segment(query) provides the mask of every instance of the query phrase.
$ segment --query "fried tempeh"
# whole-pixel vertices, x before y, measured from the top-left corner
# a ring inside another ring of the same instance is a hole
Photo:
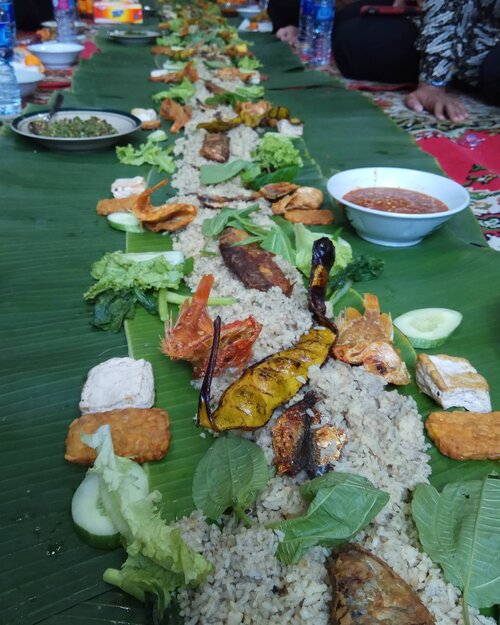
[[[256,243],[251,243],[247,245],[234,245],[250,237],[245,231],[234,228],[226,228],[220,238],[219,249],[226,265],[241,281],[248,288],[254,288],[260,291],[268,292],[273,286],[279,287],[288,298],[291,294],[294,287],[274,260],[274,255],[270,252],[263,249]]]
[[[230,153],[229,142],[229,137],[224,133],[206,133],[200,152],[201,156],[209,160],[221,163],[227,162]]]
[[[435,625],[434,618],[411,587],[405,582],[382,560],[369,551],[355,544],[349,544],[340,551],[335,559],[330,557],[325,564],[332,588],[331,617],[330,624],[337,625]]]
[[[285,219],[293,223],[301,223],[307,225],[328,225],[334,221],[334,215],[329,209],[311,210],[298,210],[287,210],[284,215]]]
[[[81,440],[81,433],[92,434],[101,426],[108,424],[110,427],[115,453],[120,456],[129,457],[140,463],[159,460],[165,456],[168,450],[171,436],[169,428],[169,416],[167,412],[158,408],[145,409],[141,408],[127,408],[113,410],[106,412],[83,415],[70,424],[66,440],[66,446],[65,459],[70,462],[87,466],[92,464],[97,456],[94,449],[84,444]]]
[[[493,460],[500,459],[500,411],[486,413],[455,411],[448,412],[442,411],[437,411],[430,414],[425,423],[426,430],[440,452],[444,455],[457,460],[479,460],[488,459]]]
[[[96,208],[97,215],[107,215],[118,212],[128,212],[132,211],[136,201],[140,194],[134,194],[136,195],[131,195],[125,198],[118,198],[104,199],[99,201]]]

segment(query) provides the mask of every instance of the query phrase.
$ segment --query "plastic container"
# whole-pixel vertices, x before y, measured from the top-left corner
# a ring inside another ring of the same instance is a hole
[[[13,56],[13,37],[10,14],[8,10],[1,3],[0,8],[0,119],[5,120],[13,118],[21,114],[21,104],[20,89],[16,77],[14,69],[11,64]]]
[[[315,0],[301,0],[300,6],[299,25],[297,40],[298,51],[303,61],[308,62],[311,56],[314,18]]]
[[[309,61],[310,64],[317,67],[323,67],[330,64],[331,56],[331,44],[334,14],[334,0],[315,0],[312,33],[311,53]]]
[[[142,5],[138,3],[112,2],[94,2],[93,8],[94,12],[94,20],[96,24],[107,24],[120,23],[139,24],[143,23]]]
[[[57,26],[57,41],[63,43],[75,43],[77,40],[77,35],[75,23],[76,17],[76,7],[75,0],[53,0],[54,10],[54,16]]]

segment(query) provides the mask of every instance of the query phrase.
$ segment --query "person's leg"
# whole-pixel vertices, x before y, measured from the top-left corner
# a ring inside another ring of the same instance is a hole
[[[411,19],[403,16],[361,15],[359,10],[367,1],[361,0],[337,12],[334,24],[332,44],[334,60],[344,77],[360,80],[368,80],[392,83],[407,82],[417,82],[419,58],[414,43],[418,33],[418,29]],[[392,5],[394,0],[377,0],[376,4]]]
[[[497,43],[495,47],[486,55],[481,66],[480,73],[479,89],[486,100],[492,104],[500,106],[500,43]]]

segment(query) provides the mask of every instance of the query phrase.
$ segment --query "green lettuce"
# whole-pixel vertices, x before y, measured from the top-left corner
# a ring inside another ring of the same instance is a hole
[[[160,617],[170,601],[171,593],[180,586],[196,586],[203,582],[212,570],[212,565],[202,556],[189,547],[182,539],[179,529],[170,527],[162,518],[158,509],[162,497],[158,491],[152,492],[137,501],[137,464],[130,460],[115,455],[109,425],[100,427],[93,435],[83,435],[83,442],[97,450],[97,458],[90,472],[99,475],[101,497],[106,512],[123,538],[128,557],[121,570],[109,569],[104,573],[104,580],[116,585],[140,600],[151,602]]]
[[[329,275],[334,275],[346,267],[351,262],[353,254],[352,249],[349,243],[337,236],[333,236],[323,232],[312,232],[306,228],[303,224],[295,224],[294,228],[296,252],[295,259],[295,265],[305,276],[309,276],[311,267],[312,248],[315,241],[320,238],[325,237],[329,238],[333,242],[335,249],[335,262]]]
[[[291,139],[277,133],[266,133],[262,139],[254,155],[255,160],[260,166],[262,170],[271,171],[286,167],[295,166],[301,167],[303,163],[299,151],[295,148]]]
[[[183,78],[182,82],[177,85],[173,85],[170,89],[164,90],[153,95],[152,98],[155,102],[162,102],[164,99],[169,98],[184,103],[188,102],[191,97],[195,94],[195,87],[188,78]]]
[[[246,101],[256,101],[262,99],[264,96],[264,87],[257,85],[247,86],[237,87],[234,92],[238,99]]]
[[[138,166],[146,164],[156,166],[160,172],[173,173],[176,168],[175,161],[171,155],[173,149],[173,145],[164,148],[157,144],[166,140],[168,135],[163,131],[159,130],[150,134],[147,140],[136,149],[130,144],[116,147],[116,154],[120,162],[124,164]]]
[[[262,67],[262,63],[258,59],[254,57],[248,57],[246,56],[239,59],[237,64],[239,69],[249,71],[256,70]]]
[[[148,260],[142,261],[134,261],[126,254],[120,251],[115,252],[106,254],[92,265],[91,274],[97,281],[84,295],[84,299],[89,300],[95,299],[98,295],[108,290],[117,291],[125,291],[135,288],[142,290],[166,288],[177,289],[183,276],[183,263],[173,265],[167,261],[164,256],[158,255]]]

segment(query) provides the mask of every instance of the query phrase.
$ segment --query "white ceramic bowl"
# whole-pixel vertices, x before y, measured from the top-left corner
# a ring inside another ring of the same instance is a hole
[[[468,206],[470,199],[466,190],[459,184],[445,177],[421,171],[399,168],[369,167],[344,171],[329,178],[327,186],[329,192],[336,201],[345,208],[346,216],[360,237],[368,241],[381,245],[395,247],[404,247],[416,245],[456,214]],[[367,187],[389,187],[421,192],[441,200],[448,208],[447,212],[420,214],[391,213],[358,206],[342,198],[346,193],[353,190]]]
[[[45,77],[43,73],[33,68],[32,69],[14,64],[15,75],[20,88],[21,97],[26,97],[32,94],[36,90],[37,86]]]
[[[58,69],[70,67],[76,63],[79,55],[85,47],[76,43],[68,43],[52,42],[50,41],[45,43],[28,45],[28,50],[40,59],[41,62],[48,68]]]
[[[55,20],[50,20],[52,21],[45,21],[41,23],[41,26],[55,31],[57,28],[57,24]],[[75,21],[75,26],[77,33],[79,33],[83,32],[87,28],[87,24],[85,22],[81,21]]]

